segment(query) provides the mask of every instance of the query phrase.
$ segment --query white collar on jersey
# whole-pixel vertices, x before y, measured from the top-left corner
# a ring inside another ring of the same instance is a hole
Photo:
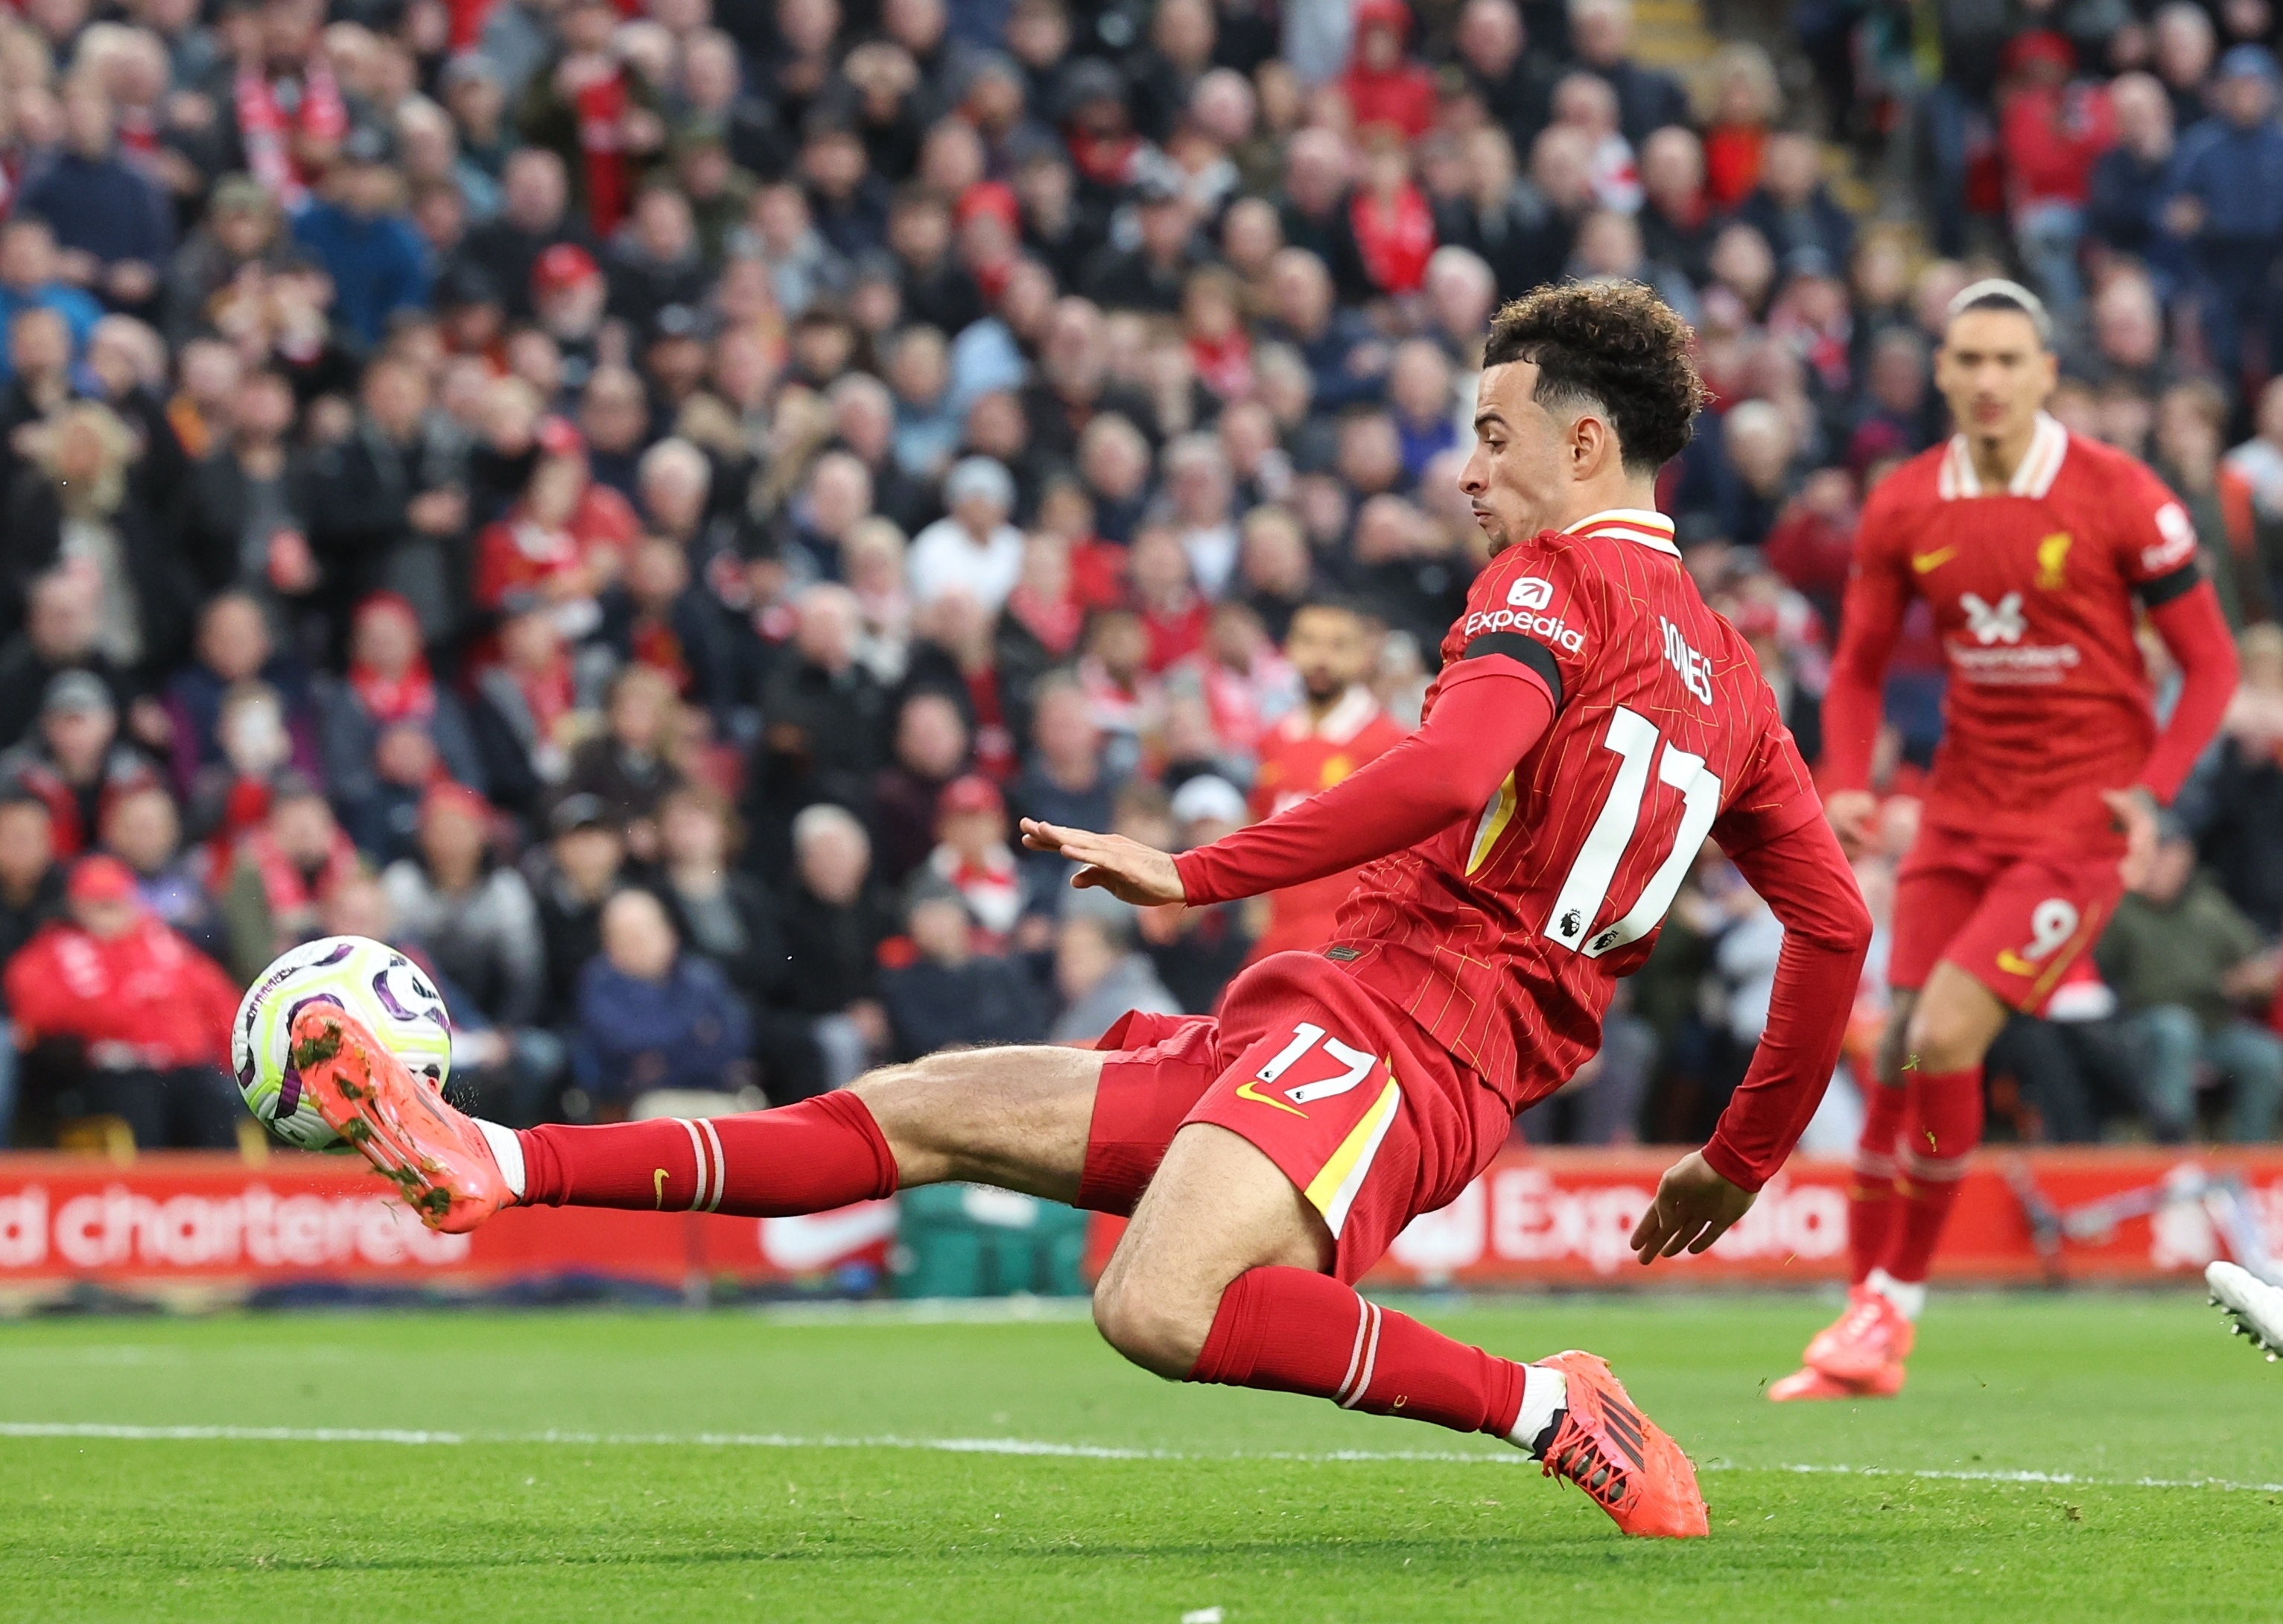
[[[1302,731],[1297,737],[1306,737],[1311,732],[1336,745],[1347,745],[1379,712],[1379,705],[1368,688],[1360,683],[1352,684],[1321,720],[1310,728],[1305,707],[1292,712]]]
[[[1630,540],[1674,557],[1680,556],[1674,540],[1673,520],[1652,510],[1619,509],[1601,511],[1586,517],[1565,527],[1565,534],[1578,535],[1591,534]]]
[[[2007,495],[2041,499],[2048,494],[2063,464],[2069,446],[2069,433],[2056,418],[2040,410],[2030,443],[2007,484]],[[1965,435],[1954,434],[1946,448],[1938,475],[1938,496],[1944,501],[1984,495]]]

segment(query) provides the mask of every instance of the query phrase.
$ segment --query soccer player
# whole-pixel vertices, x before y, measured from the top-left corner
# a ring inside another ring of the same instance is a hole
[[[1368,863],[1322,951],[1277,954],[1239,974],[1217,1019],[1126,1016],[1095,1051],[1030,1046],[941,1053],[787,1108],[727,1118],[512,1131],[456,1113],[338,1011],[313,1006],[296,1020],[294,1058],[310,1097],[438,1228],[466,1230],[510,1202],[776,1214],[813,1212],[946,1178],[981,1182],[1133,1217],[1094,1297],[1096,1325],[1123,1355],[1166,1378],[1294,1392],[1511,1441],[1586,1491],[1629,1534],[1701,1536],[1707,1519],[1687,1456],[1634,1407],[1603,1361],[1575,1350],[1523,1364],[1454,1341],[1352,1289],[1411,1218],[1452,1201],[1505,1143],[1516,1111],[1554,1090],[1594,1049],[1615,978],[1639,966],[1704,838],[1718,839],[1788,927],[1765,1037],[1710,1143],[1670,1168],[1630,1242],[1642,1262],[1708,1247],[1745,1212],[1807,1121],[1834,1066],[1870,922],[1804,768],[1743,639],[1702,603],[1652,497],[1656,470],[1685,445],[1702,394],[1684,324],[1637,285],[1547,287],[1502,309],[1490,332],[1464,488],[1495,554],[1449,634],[1422,728],[1362,769],[1287,812],[1176,858],[1125,838],[1026,823],[1027,843],[1080,863],[1073,881],[1142,905],[1232,900]]]
[[[2271,1362],[2283,1355],[2283,1287],[2265,1283],[2238,1264],[2223,1261],[2209,1264],[2206,1277],[2213,1305],[2222,1308],[2232,1321],[2232,1334],[2248,1334]]]
[[[1358,609],[1333,598],[1304,602],[1292,617],[1283,650],[1302,683],[1302,701],[1269,730],[1259,744],[1260,761],[1251,797],[1254,817],[1263,820],[1332,786],[1400,741],[1404,732],[1364,684],[1376,642]],[[1285,949],[1317,949],[1330,939],[1334,921],[1357,876],[1351,871],[1334,873],[1268,893],[1269,922],[1252,954],[1258,959]]]
[[[1773,1401],[1892,1394],[1901,1387],[1930,1259],[1983,1126],[1983,1058],[2011,1011],[2035,1011],[2089,946],[2154,847],[2156,810],[2170,800],[2212,734],[2236,684],[2235,652],[2213,589],[2200,574],[2195,529],[2178,501],[2147,468],[2123,453],[2071,434],[2042,409],[2059,375],[2045,307],[2018,284],[1993,279],[1969,285],[1950,304],[1935,373],[1959,432],[1890,473],[1866,503],[1824,714],[1826,810],[1843,841],[1868,845],[1875,810],[1868,782],[1887,661],[1913,597],[1928,605],[1948,666],[1945,724],[1918,835],[1897,873],[1890,965],[1893,1008],[1859,1141],[1850,1200],[1851,1300],[1844,1313],[1808,1344],[1802,1370],[1770,1386]],[[2142,605],[2183,676],[2179,694],[2160,730],[2136,630]]]

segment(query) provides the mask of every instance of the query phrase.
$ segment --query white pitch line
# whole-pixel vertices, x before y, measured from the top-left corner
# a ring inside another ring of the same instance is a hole
[[[718,1433],[609,1433],[557,1431],[517,1433],[402,1429],[312,1428],[19,1422],[0,1424],[0,1439],[79,1439],[127,1441],[222,1441],[316,1443],[376,1443],[420,1447],[498,1444],[586,1447],[709,1447],[732,1448],[886,1449],[1112,1461],[1203,1462],[1261,1460],[1312,1464],[1419,1463],[1511,1466],[1534,1464],[1518,1452],[1382,1451],[1348,1449],[1314,1453],[1271,1451],[1213,1454],[1079,1444],[1015,1438],[929,1438],[896,1435],[852,1436]],[[1762,1467],[1715,1459],[1699,1464],[1705,1472],[1769,1472],[2091,1487],[2125,1487],[2283,1493],[2283,1483],[2207,1479],[2115,1479],[2030,1470],[1941,1470],[1782,1463]]]

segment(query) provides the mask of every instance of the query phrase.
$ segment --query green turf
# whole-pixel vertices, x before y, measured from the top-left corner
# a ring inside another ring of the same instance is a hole
[[[2283,1484],[2283,1381],[2186,1292],[2148,1297],[1946,1298],[1928,1319],[1905,1396],[1888,1404],[1774,1408],[1758,1395],[1831,1308],[1820,1300],[1547,1300],[1424,1309],[1449,1331],[1522,1356],[1582,1344],[1610,1356],[1639,1400],[1703,1462],[1716,1538],[1681,1545],[1622,1541],[1598,1511],[1496,1445],[1294,1398],[1168,1386],[1120,1364],[1081,1320],[932,1324],[890,1316],[431,1315],[47,1321],[0,1327],[0,1423],[427,1429],[466,1434],[457,1444],[0,1437],[0,1617],[629,1619],[1160,1620],[1219,1605],[1230,1624],[1274,1620],[2277,1617],[2283,1490],[2137,1485],[2140,1478]],[[856,1441],[1008,1440],[1165,1454],[1140,1458],[978,1453]],[[1910,1475],[2007,1472],[2074,1475],[2066,1484]],[[839,1443],[697,1442],[699,1433],[766,1434]],[[1329,1459],[1340,1451],[1443,1453],[1457,1459]],[[1796,1466],[1882,1467],[1888,1475],[1796,1472]]]

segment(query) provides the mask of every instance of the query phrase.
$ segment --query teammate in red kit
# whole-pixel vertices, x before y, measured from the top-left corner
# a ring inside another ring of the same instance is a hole
[[[1336,785],[1401,740],[1404,731],[1362,683],[1371,661],[1374,641],[1360,611],[1329,599],[1305,603],[1293,614],[1283,652],[1303,683],[1303,701],[1269,730],[1261,741],[1251,808],[1256,820],[1265,819]],[[1319,949],[1330,940],[1336,913],[1352,888],[1357,873],[1346,870],[1268,893],[1269,921],[1252,953],[1255,960],[1285,950]]]
[[[1874,807],[1867,784],[1887,661],[1913,596],[1928,603],[1948,668],[1945,724],[1919,833],[1897,874],[1890,969],[1893,1010],[1857,1154],[1849,1233],[1854,1284],[1847,1311],[1808,1345],[1803,1369],[1770,1387],[1775,1401],[1890,1394],[1900,1388],[1934,1248],[1982,1129],[1983,1057],[2011,1011],[2036,1011],[2100,933],[2131,873],[2153,848],[2154,821],[2211,737],[2237,683],[2233,644],[2211,585],[2201,577],[2192,520],[2149,470],[2123,452],[2070,434],[2042,409],[2058,378],[2045,310],[2026,288],[1993,279],[1969,285],[1951,304],[1936,375],[1960,432],[1892,472],[1866,503],[1825,714],[1827,811],[1843,840],[1868,845]],[[2183,675],[2180,693],[2161,730],[2135,633],[2142,605]]]
[[[1229,900],[1367,863],[1325,950],[1264,959],[1230,985],[1219,1019],[1127,1016],[1095,1051],[1028,1047],[943,1053],[789,1108],[737,1117],[513,1132],[456,1114],[339,1011],[313,1006],[295,1022],[295,1058],[309,1095],[437,1227],[463,1230],[512,1200],[773,1214],[818,1210],[944,1178],[984,1182],[1134,1217],[1094,1295],[1096,1324],[1121,1354],[1164,1377],[1301,1393],[1511,1441],[1586,1491],[1628,1534],[1701,1536],[1707,1519],[1687,1456],[1637,1410],[1602,1361],[1575,1350],[1524,1365],[1454,1341],[1352,1289],[1408,1220],[1452,1201],[1506,1141],[1516,1111],[1554,1090],[1594,1048],[1615,980],[1646,958],[1666,907],[1708,833],[1721,843],[1788,927],[1765,1037],[1710,1144],[1670,1168],[1631,1240],[1642,1262],[1711,1245],[1787,1155],[1831,1074],[1871,926],[1835,839],[1744,641],[1699,599],[1651,496],[1656,469],[1685,445],[1702,394],[1684,324],[1641,286],[1601,284],[1544,289],[1502,309],[1490,332],[1464,488],[1495,554],[1448,636],[1422,729],[1340,783],[1273,818],[1177,858],[1124,838],[1026,823],[1027,843],[1081,863],[1074,880],[1141,904]]]

